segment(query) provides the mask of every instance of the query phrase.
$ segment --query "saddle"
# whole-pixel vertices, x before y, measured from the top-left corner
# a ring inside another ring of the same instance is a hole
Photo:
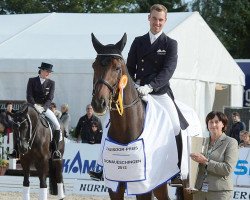
[[[51,129],[52,133],[55,131],[55,126],[51,120],[43,114],[40,114],[40,118],[41,122],[44,127],[49,128]]]
[[[50,128],[51,132],[51,139],[52,141],[54,130],[55,132],[55,126],[51,120],[43,114],[40,114],[40,120],[42,125],[47,128]]]
[[[56,131],[55,126],[51,120],[43,114],[40,114],[40,118],[41,124],[45,127],[50,129],[51,136],[50,147],[50,152],[52,153],[52,157],[54,156],[55,152],[57,149],[58,144],[57,144],[55,140],[56,140],[55,138],[56,136],[54,135],[55,129]],[[58,156],[61,157],[61,154]]]

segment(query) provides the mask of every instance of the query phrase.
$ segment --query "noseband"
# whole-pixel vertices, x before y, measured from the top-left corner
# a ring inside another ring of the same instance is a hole
[[[106,85],[111,92],[111,96],[114,97],[115,95],[115,91],[117,88],[117,84],[119,83],[117,83],[112,86],[107,81],[102,78],[100,79],[98,79],[94,85],[93,95],[92,93],[93,97],[95,95],[95,91],[96,85],[101,84],[102,84]],[[120,72],[119,73],[120,75]]]

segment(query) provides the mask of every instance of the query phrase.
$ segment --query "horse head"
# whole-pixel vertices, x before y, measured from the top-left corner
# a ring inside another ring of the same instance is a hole
[[[30,147],[30,143],[32,128],[32,124],[31,119],[34,114],[35,114],[35,110],[31,108],[28,104],[25,104],[20,111],[17,112],[12,115],[13,119],[13,130],[15,135],[17,139],[17,143],[19,148],[20,153],[23,154],[27,153]]]
[[[102,114],[106,111],[109,106],[110,108],[113,101],[115,97],[116,99],[118,88],[119,82],[122,76],[127,72],[125,63],[121,53],[122,53],[123,49],[125,46],[127,39],[126,32],[120,41],[115,44],[111,44],[105,45],[101,44],[94,35],[92,32],[92,41],[94,48],[97,52],[97,56],[93,64],[94,73],[93,84],[93,92],[92,105],[95,112]]]

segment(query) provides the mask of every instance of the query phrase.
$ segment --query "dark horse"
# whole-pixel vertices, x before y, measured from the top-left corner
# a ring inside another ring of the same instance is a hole
[[[104,113],[108,108],[110,111],[110,125],[108,133],[108,137],[117,142],[123,144],[127,144],[136,139],[140,136],[143,130],[145,115],[145,108],[141,99],[139,98],[138,93],[134,86],[134,82],[130,77],[121,53],[126,43],[126,33],[123,37],[117,44],[102,45],[92,33],[92,42],[97,54],[97,56],[93,65],[94,72],[92,105],[95,112],[100,113]],[[137,200],[150,200],[154,198],[154,196],[159,200],[165,200],[170,199],[168,195],[167,185],[166,183],[159,186],[152,191],[148,193],[136,195]],[[123,105],[124,111],[122,115],[119,114],[117,107],[119,108],[117,100],[119,93],[119,83],[123,75],[127,75],[128,79],[127,84],[123,91]],[[125,185],[127,183],[121,182],[119,184],[118,190],[115,192],[109,189],[109,195],[112,200],[120,200],[124,199]]]
[[[23,169],[24,177],[23,185],[24,187],[24,199],[29,199],[29,184],[30,169],[33,164],[36,168],[40,183],[39,199],[47,199],[47,188],[46,179],[49,174],[50,192],[53,195],[58,195],[59,200],[64,198],[62,168],[62,160],[51,160],[51,152],[53,152],[53,143],[51,143],[51,130],[48,123],[35,109],[32,105],[25,104],[22,109],[13,115],[13,128],[20,154],[20,161]],[[59,145],[59,150],[63,156],[64,150],[64,138]]]

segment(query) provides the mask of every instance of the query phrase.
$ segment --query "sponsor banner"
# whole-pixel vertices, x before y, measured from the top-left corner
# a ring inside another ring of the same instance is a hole
[[[73,143],[70,142],[65,144],[65,150],[63,158],[64,158],[63,167],[63,177],[65,178],[86,179],[90,179],[90,177],[87,172],[90,170],[95,168],[97,161],[96,161],[99,155],[100,149],[100,144],[96,144],[92,145],[91,144]]]
[[[243,106],[246,107],[250,107],[250,61],[248,60],[244,60],[246,61],[236,61],[239,66],[244,73],[245,75],[245,84],[243,98]]]
[[[245,186],[250,187],[250,148],[240,148],[239,151],[239,158],[234,171],[234,178],[233,176],[234,181],[234,185],[237,186]]]
[[[89,195],[104,196],[108,196],[108,188],[105,186],[104,181],[99,181],[81,180],[76,180],[74,183],[74,187],[73,192],[74,194],[85,195]]]
[[[78,143],[69,143],[71,142],[65,144],[64,162],[63,167],[63,174],[64,178],[83,179],[91,179],[87,172],[95,167],[96,167],[98,157],[99,157],[100,148],[100,144],[94,144],[94,145]],[[238,161],[234,170],[234,175],[233,177],[235,186],[241,186],[250,187],[250,148],[239,148],[239,157]],[[99,170],[101,169],[96,169]]]
[[[233,199],[234,200],[249,200],[250,198],[250,190],[249,188],[235,187],[234,186]]]

